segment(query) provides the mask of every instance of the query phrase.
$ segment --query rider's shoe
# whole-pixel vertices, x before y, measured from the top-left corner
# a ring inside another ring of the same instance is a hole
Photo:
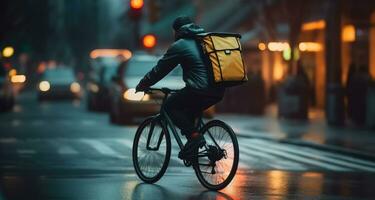
[[[196,137],[189,139],[187,143],[184,145],[183,149],[179,152],[178,156],[179,158],[185,160],[183,159],[188,159],[192,157],[196,152],[197,149],[204,146],[206,143],[205,139],[204,139],[203,135],[199,134]]]

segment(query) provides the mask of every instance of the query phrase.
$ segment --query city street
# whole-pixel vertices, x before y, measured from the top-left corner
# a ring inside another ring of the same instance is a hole
[[[265,0],[206,0],[202,1],[180,0],[58,0],[18,1],[4,0],[0,5],[0,200],[219,200],[375,200],[375,168],[375,0]]]
[[[297,143],[296,138],[290,143],[287,137],[283,140],[272,139],[272,133],[259,130],[255,132],[265,137],[256,137],[253,130],[246,130],[246,120],[236,120],[235,116],[218,116],[232,126],[237,133],[240,149],[240,164],[236,175],[230,186],[219,192],[207,191],[198,181],[192,168],[186,168],[177,157],[178,151],[176,143],[172,140],[173,147],[171,161],[164,177],[155,184],[144,184],[136,175],[133,168],[131,154],[132,142],[137,126],[121,126],[109,124],[108,114],[87,112],[85,101],[64,101],[38,102],[35,93],[25,92],[20,95],[12,112],[0,114],[0,120],[0,186],[1,192],[0,199],[166,199],[372,199],[375,195],[373,188],[375,180],[375,161],[365,154],[356,156],[346,151],[335,151]]]

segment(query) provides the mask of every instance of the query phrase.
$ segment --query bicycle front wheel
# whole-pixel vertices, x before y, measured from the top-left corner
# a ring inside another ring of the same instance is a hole
[[[198,179],[203,186],[211,190],[220,190],[224,188],[231,182],[235,175],[237,170],[239,159],[239,148],[237,139],[235,134],[231,127],[223,122],[218,120],[214,120],[209,122],[201,129],[201,133],[202,133],[206,141],[206,145],[198,150],[198,155],[196,159],[193,163],[193,166]]]
[[[153,183],[159,180],[164,174],[168,166],[169,160],[170,160],[171,148],[170,136],[166,131],[161,124],[160,120],[154,117],[152,117],[145,120],[138,128],[134,139],[132,152],[133,162],[134,167],[137,174],[140,179],[147,183]]]

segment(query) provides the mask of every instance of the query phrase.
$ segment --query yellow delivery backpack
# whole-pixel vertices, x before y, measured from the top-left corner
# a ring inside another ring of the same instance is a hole
[[[226,87],[238,85],[242,84],[248,80],[247,78],[246,67],[244,64],[241,52],[242,52],[240,41],[241,35],[232,33],[205,33],[201,34],[198,34],[198,41],[202,47],[203,55],[206,64],[209,68],[209,72],[211,75],[211,81],[213,85],[217,85]]]

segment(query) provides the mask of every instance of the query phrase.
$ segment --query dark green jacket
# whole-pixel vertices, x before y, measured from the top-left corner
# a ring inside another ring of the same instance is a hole
[[[201,51],[198,45],[199,45],[194,38],[196,34],[200,33],[204,33],[204,29],[194,24],[188,24],[181,27],[176,33],[176,40],[170,47],[164,55],[158,62],[156,66],[149,72],[145,76],[141,81],[140,84],[147,87],[151,86],[156,83],[164,77],[170,72],[179,64],[180,64],[183,70],[183,79],[186,84],[187,88],[204,92],[213,93],[213,94],[222,95],[224,89],[217,89],[212,88],[209,79],[208,69],[203,60],[201,55]]]

